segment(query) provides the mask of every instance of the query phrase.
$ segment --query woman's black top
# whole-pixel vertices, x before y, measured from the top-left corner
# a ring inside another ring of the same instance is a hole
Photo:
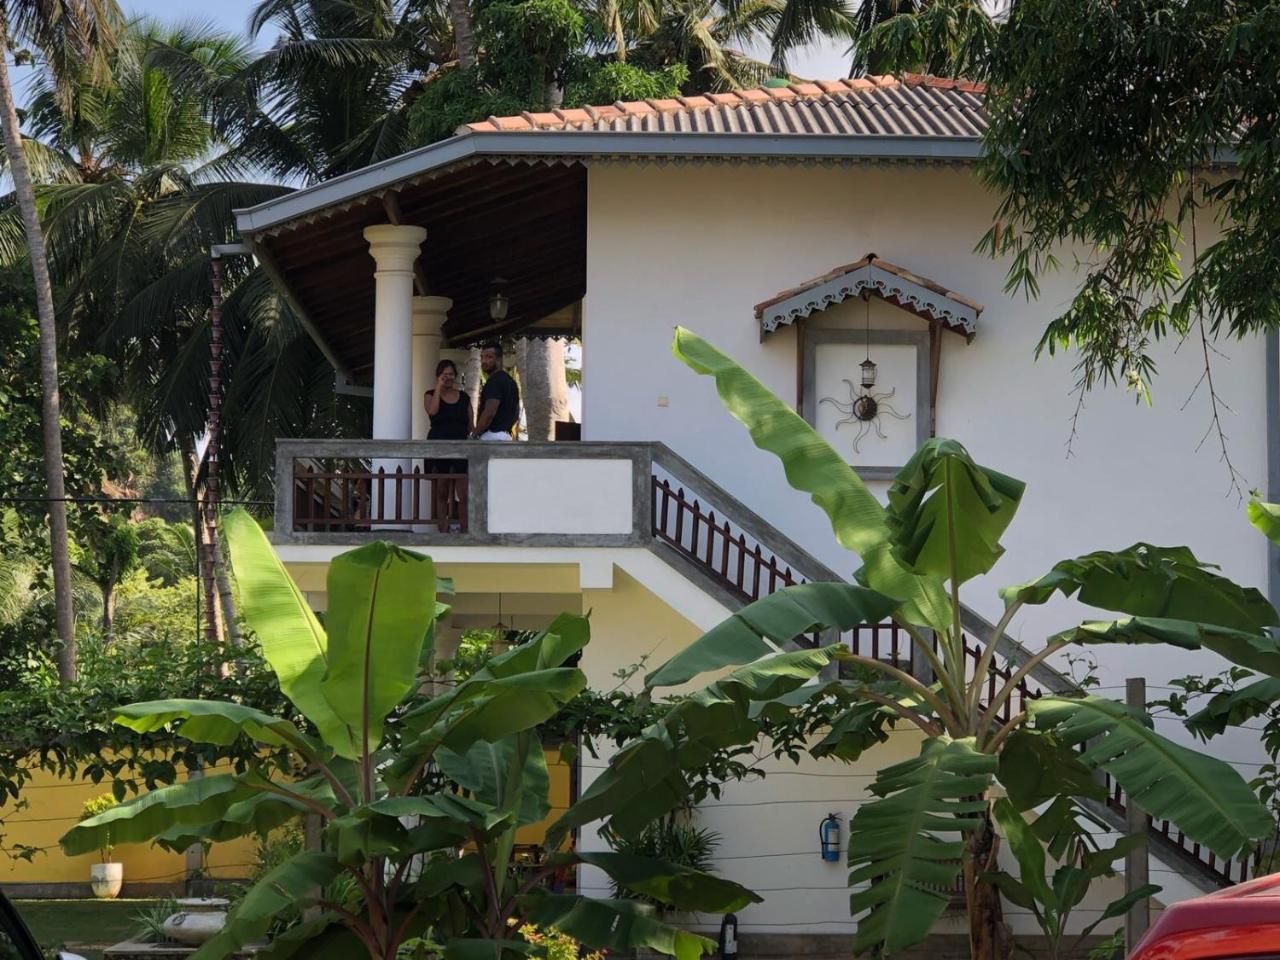
[[[469,433],[469,409],[470,399],[463,391],[458,391],[458,399],[451,403],[442,397],[436,414],[430,417],[430,428],[427,439],[452,440],[466,440]]]

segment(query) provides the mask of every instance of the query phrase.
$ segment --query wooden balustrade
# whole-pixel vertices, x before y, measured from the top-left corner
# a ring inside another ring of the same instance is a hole
[[[417,465],[406,471],[403,467],[372,469],[367,462],[356,461],[350,464],[296,462],[294,469],[294,529],[298,531],[357,532],[378,529],[433,527],[442,532],[467,532],[467,473],[427,472]]]

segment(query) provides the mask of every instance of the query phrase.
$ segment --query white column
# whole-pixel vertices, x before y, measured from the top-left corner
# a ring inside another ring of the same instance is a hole
[[[412,300],[412,372],[411,376],[413,400],[411,437],[415,439],[426,439],[430,424],[425,410],[424,396],[435,384],[435,369],[440,357],[442,338],[442,329],[453,301],[447,297],[433,296],[414,296]]]
[[[414,265],[427,232],[423,227],[385,224],[367,227],[363,233],[375,263],[373,439],[410,439],[412,435],[412,302],[414,286]],[[408,470],[411,461],[398,459],[377,459],[372,465],[375,472],[381,468],[393,474],[397,467]],[[380,502],[375,483],[373,508],[375,517],[395,518],[395,505]],[[402,517],[408,517],[409,491],[407,487],[402,492]],[[387,500],[393,494],[387,489]]]

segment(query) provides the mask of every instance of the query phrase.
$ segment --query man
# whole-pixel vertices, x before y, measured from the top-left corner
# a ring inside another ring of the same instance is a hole
[[[479,398],[479,414],[471,436],[486,441],[512,441],[512,431],[519,419],[520,405],[519,389],[514,379],[502,369],[502,347],[495,344],[484,347],[481,354],[481,369],[487,377]]]

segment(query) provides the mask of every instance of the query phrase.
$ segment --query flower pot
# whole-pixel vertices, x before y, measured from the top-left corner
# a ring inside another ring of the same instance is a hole
[[[227,918],[226,911],[230,901],[223,898],[188,898],[175,901],[182,910],[164,920],[163,928],[167,938],[178,943],[194,946],[202,944],[213,938],[224,926]]]
[[[123,864],[117,862],[91,864],[90,881],[93,894],[96,898],[111,899],[117,897],[121,891],[123,883]]]

